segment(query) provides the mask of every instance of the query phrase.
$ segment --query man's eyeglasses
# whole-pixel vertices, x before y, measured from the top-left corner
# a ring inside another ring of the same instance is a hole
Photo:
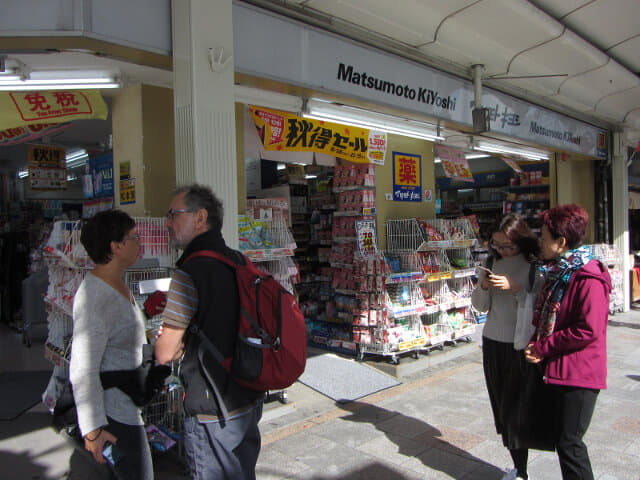
[[[141,241],[140,240],[140,236],[139,234],[136,234],[132,235],[128,235],[123,238],[122,243],[124,243],[128,240],[133,240],[137,242]]]
[[[190,209],[175,209],[177,210],[170,209],[165,215],[168,220],[173,220],[176,215],[182,213],[190,213],[194,211]]]
[[[517,246],[512,244],[506,245],[497,243],[492,241],[491,243],[490,241],[490,247],[496,250],[513,251],[517,248]]]

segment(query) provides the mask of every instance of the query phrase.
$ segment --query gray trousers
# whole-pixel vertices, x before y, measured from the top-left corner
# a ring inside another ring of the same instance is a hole
[[[195,416],[186,417],[184,421],[185,437],[185,451],[192,480],[255,480],[255,469],[260,449],[261,439],[258,424],[262,414],[262,402],[258,402],[254,408],[230,418],[222,425],[218,420],[201,424]]]

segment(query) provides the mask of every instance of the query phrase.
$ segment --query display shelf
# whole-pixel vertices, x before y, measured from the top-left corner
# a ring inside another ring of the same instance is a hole
[[[550,187],[549,183],[542,183],[538,184],[518,185],[510,185],[505,187],[509,190],[521,190],[534,188],[547,189]]]
[[[290,257],[294,256],[295,248],[277,248],[275,249],[244,250],[242,252],[253,262],[259,262],[268,261],[279,260],[286,257]]]
[[[333,193],[338,193],[350,191],[369,190],[374,190],[376,189],[375,185],[351,185],[347,186],[338,186],[333,188]]]
[[[337,211],[333,213],[333,217],[340,217],[361,216],[372,216],[376,214],[376,207],[367,207],[360,210]]]
[[[423,272],[419,271],[415,271],[413,272],[402,272],[387,274],[386,279],[386,283],[390,284],[413,282],[421,280],[424,276]]]

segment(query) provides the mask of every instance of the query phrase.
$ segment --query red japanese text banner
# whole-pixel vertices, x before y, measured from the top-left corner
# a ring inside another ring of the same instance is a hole
[[[468,162],[463,151],[436,145],[435,150],[436,155],[441,161],[444,171],[446,177],[461,181],[474,182],[469,166]]]
[[[4,130],[31,124],[42,123],[61,123],[73,120],[84,119],[106,119],[108,115],[108,110],[107,106],[98,90],[52,90],[46,91],[0,92],[0,130]]]
[[[31,142],[46,135],[50,135],[62,131],[72,126],[70,122],[65,123],[41,124],[33,124],[0,130],[0,146],[8,146],[27,142]]]
[[[371,163],[383,165],[386,154],[387,144],[387,133],[313,119],[302,118],[290,113],[258,107],[251,106],[251,113],[263,145],[266,150],[286,151],[302,151],[323,153],[357,163]]]

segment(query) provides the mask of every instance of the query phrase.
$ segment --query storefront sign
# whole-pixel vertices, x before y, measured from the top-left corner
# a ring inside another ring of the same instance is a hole
[[[370,256],[378,253],[377,245],[375,220],[358,220],[356,223],[356,231],[359,253],[363,256]]]
[[[375,163],[380,165],[384,164],[387,142],[386,133],[312,119],[301,118],[291,113],[251,106],[250,110],[265,150],[311,152],[322,153],[338,157],[356,163]]]
[[[236,71],[278,80],[292,84],[375,102],[471,126],[474,103],[474,92],[472,82],[404,59],[313,28],[242,5],[234,4],[234,58]],[[483,102],[490,110],[491,130],[538,144],[574,152],[597,158],[607,158],[606,131],[591,125],[495,91],[485,87],[483,91]],[[286,46],[287,54],[274,58],[272,53],[273,45]]]
[[[66,149],[59,147],[54,147],[46,145],[30,145],[28,149],[29,189],[34,190],[67,190],[66,171]]]
[[[98,157],[90,158],[89,162],[90,172],[92,176],[93,184],[94,197],[114,197],[113,157],[112,153]]]
[[[397,152],[392,152],[393,158],[393,197],[394,201],[401,201],[422,202],[421,174],[421,156]]]
[[[474,182],[469,166],[463,151],[436,145],[435,147],[435,153],[441,161],[444,171],[446,177],[457,180],[468,182]]]
[[[128,178],[130,179],[120,181],[120,205],[128,204],[132,204],[136,203],[135,182],[135,178]]]
[[[69,122],[60,124],[56,123],[50,124],[31,124],[7,129],[0,131],[0,146],[6,146],[19,144],[27,142],[31,142],[46,135],[50,135],[64,130],[70,127],[72,123]]]
[[[3,130],[36,123],[59,123],[81,119],[106,119],[108,115],[108,109],[98,90],[50,90],[45,91],[5,92],[0,93],[0,129]]]

